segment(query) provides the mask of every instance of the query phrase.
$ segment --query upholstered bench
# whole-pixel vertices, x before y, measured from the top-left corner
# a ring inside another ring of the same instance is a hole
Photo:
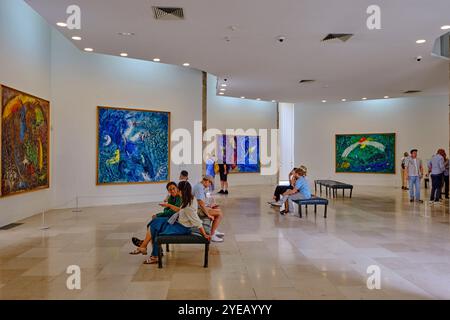
[[[317,214],[317,206],[324,206],[324,217],[326,220],[327,216],[327,210],[329,202],[327,199],[316,197],[312,197],[314,198],[303,200],[294,200],[294,202],[298,204],[299,208],[299,217],[302,218],[302,206],[306,206],[306,216],[308,213],[308,206],[313,205],[314,207],[314,212],[316,216]]]
[[[162,251],[163,245],[166,245],[167,249],[165,250],[168,252],[170,251],[169,244],[205,244],[204,263],[204,268],[208,268],[209,248],[210,242],[199,233],[199,231],[193,231],[193,233],[189,235],[161,235],[156,238],[156,241],[158,245],[158,260],[159,268],[163,268],[162,260],[163,256]],[[211,229],[211,221],[207,217],[203,221],[203,226],[206,232],[209,234]]]

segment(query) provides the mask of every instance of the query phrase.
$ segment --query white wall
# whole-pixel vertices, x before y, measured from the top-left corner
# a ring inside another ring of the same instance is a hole
[[[207,121],[208,129],[220,129],[223,133],[227,129],[241,129],[246,130],[254,128],[258,131],[261,129],[268,129],[270,134],[270,129],[277,129],[277,105],[276,103],[246,99],[241,99],[216,95],[217,78],[212,75],[208,75],[208,110]],[[247,185],[270,184],[276,182],[276,176],[263,176],[259,174],[232,174],[229,177],[230,188],[234,185]],[[219,182],[218,176],[216,181]]]
[[[117,57],[81,52],[55,30],[52,34],[52,93],[54,130],[53,135],[54,156],[53,161],[53,205],[57,207],[65,206],[78,195],[82,197],[79,202],[81,206],[140,202],[149,201],[159,201],[165,193],[165,184],[113,186],[96,186],[96,132],[97,128],[96,115],[97,106],[133,107],[143,109],[167,111],[171,112],[172,131],[178,128],[185,128],[193,132],[194,121],[200,121],[202,112],[202,76],[200,71],[187,68]],[[193,181],[201,178],[202,165],[190,165],[179,167],[171,164],[171,177],[176,181],[182,168],[189,171]]]
[[[0,0],[0,83],[45,99],[50,100],[50,54],[51,30],[45,21],[23,1],[13,0]],[[37,192],[24,194],[0,199],[0,226],[11,223],[48,208],[50,204],[50,190],[45,190]]]
[[[423,160],[428,159],[441,147],[446,148],[448,141],[449,124],[448,117],[448,106],[449,102],[447,96],[438,96],[434,97],[416,97],[342,103],[312,104],[295,104],[295,122],[296,140],[295,159],[297,165],[303,164],[308,167],[310,180],[331,178],[358,185],[375,185],[400,186],[401,182],[399,168],[400,160],[404,152],[415,148],[419,148],[419,155]],[[335,174],[335,134],[356,133],[384,133],[389,133],[393,132],[397,133],[397,175],[361,174]]]

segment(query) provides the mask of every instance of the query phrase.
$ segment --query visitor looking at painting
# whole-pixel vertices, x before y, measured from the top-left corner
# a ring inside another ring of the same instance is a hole
[[[420,192],[421,180],[424,175],[422,160],[417,157],[418,153],[418,149],[414,149],[410,151],[410,155],[405,162],[406,172],[408,176],[410,197],[410,202],[414,202],[423,203],[420,197]]]
[[[283,204],[280,209],[280,214],[283,215],[294,212],[294,201],[297,200],[310,199],[312,196],[310,188],[309,183],[306,177],[307,173],[307,168],[304,166],[302,166],[294,172],[297,179],[294,188],[285,192],[280,200],[284,203]]]
[[[230,168],[230,166],[226,164],[222,163],[224,164],[219,164],[219,169],[221,185],[221,190],[217,193],[227,195],[229,194],[228,187],[229,187],[228,182],[228,176]]]
[[[408,158],[410,153],[406,152],[405,151],[404,155],[401,160],[401,172],[402,186],[402,190],[409,190],[407,178],[408,176],[406,168],[406,161]]]
[[[430,200],[430,204],[434,204],[439,205],[440,203],[444,176],[445,168],[445,162],[447,157],[444,149],[439,149],[429,162],[428,165],[428,169],[429,169],[432,182],[432,186]]]

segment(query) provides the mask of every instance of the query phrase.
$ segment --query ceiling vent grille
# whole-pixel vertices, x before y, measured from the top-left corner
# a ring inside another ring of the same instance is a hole
[[[404,94],[413,94],[420,93],[423,91],[419,90],[407,90],[409,91],[405,91]]]
[[[307,79],[305,80],[300,80],[299,83],[302,84],[312,83],[316,81],[317,80]]]
[[[155,19],[158,20],[183,20],[184,18],[184,12],[183,8],[175,7],[152,7],[154,14]]]
[[[338,39],[342,41],[342,42],[346,42],[347,41],[354,36],[354,34],[344,33],[331,33],[326,36],[326,37],[322,39],[323,42],[331,40]]]

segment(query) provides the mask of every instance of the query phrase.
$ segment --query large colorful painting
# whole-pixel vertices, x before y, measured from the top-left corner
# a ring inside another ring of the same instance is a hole
[[[2,107],[1,124],[2,139],[1,152],[1,195],[6,196],[48,188],[49,186],[49,139],[50,117],[50,105],[48,101],[27,94],[5,86],[1,86],[1,103]]]
[[[396,155],[396,137],[395,133],[388,133],[384,134],[358,134],[336,135],[336,173],[371,173],[392,174],[396,173],[395,159]]]
[[[97,184],[128,184],[151,183],[162,183],[169,181],[170,159],[169,149],[170,145],[170,113],[166,112],[104,107],[98,107],[98,133],[97,142],[98,155]]]
[[[217,155],[220,162],[228,164],[231,168],[230,173],[258,173],[261,171],[260,156],[260,138],[257,136],[243,136],[219,135],[217,138]]]

